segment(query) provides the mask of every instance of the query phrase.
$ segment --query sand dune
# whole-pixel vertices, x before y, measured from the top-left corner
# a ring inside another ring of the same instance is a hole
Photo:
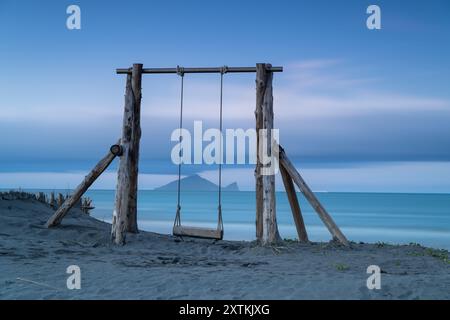
[[[445,259],[449,252],[428,249],[418,246],[396,246],[368,244],[352,244],[351,248],[345,248],[332,243],[319,243],[304,245],[287,241],[274,248],[262,248],[251,242],[241,242],[180,239],[171,236],[142,232],[137,235],[129,235],[125,247],[112,246],[109,239],[110,225],[96,220],[77,210],[71,212],[60,227],[48,230],[42,226],[53,211],[49,206],[31,199],[23,200],[0,200],[0,299],[7,299],[450,299],[450,264]],[[66,286],[66,268],[70,265],[78,265],[81,269],[81,290],[69,290]],[[381,290],[369,290],[366,286],[367,275],[366,270],[369,265],[381,266]]]

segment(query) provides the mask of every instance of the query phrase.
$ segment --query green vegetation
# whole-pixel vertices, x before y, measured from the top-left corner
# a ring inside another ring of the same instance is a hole
[[[339,271],[345,271],[349,269],[350,268],[346,265],[341,263],[337,263],[336,265],[335,263],[335,268]]]
[[[425,251],[426,254],[430,256],[438,259],[444,261],[442,262],[449,263],[450,265],[450,260],[448,256],[448,252],[445,250],[441,250],[437,249],[427,248]]]
[[[408,255],[417,257],[420,256],[430,256],[434,258],[438,259],[446,263],[450,264],[450,259],[448,255],[448,251],[439,249],[428,248],[424,248],[424,250],[420,252],[414,252],[408,253]]]
[[[377,241],[376,246],[380,248],[383,247],[390,245],[389,244],[385,242],[378,242]]]
[[[411,242],[408,244],[411,246],[419,247],[422,247],[419,243]]]

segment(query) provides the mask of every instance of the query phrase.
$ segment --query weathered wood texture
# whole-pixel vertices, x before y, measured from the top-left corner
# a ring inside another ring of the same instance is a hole
[[[261,174],[264,166],[261,161],[263,152],[267,150],[267,155],[270,156],[272,152],[272,146],[271,131],[273,128],[273,96],[272,87],[273,73],[269,70],[271,66],[267,64],[257,64],[256,69],[256,108],[255,112],[256,120],[257,142],[257,162],[255,174],[256,182],[256,235],[259,242],[263,244],[268,244],[277,242],[281,240],[278,230],[276,215],[275,192],[275,174]],[[267,139],[262,139],[262,130],[267,133]]]
[[[259,134],[258,134],[263,127],[262,107],[264,95],[264,83],[263,79],[260,79],[261,75],[257,72],[256,85],[256,105],[255,114],[256,122],[257,144],[257,148],[256,153],[257,159],[255,171],[255,175],[256,185],[255,189],[256,197],[256,240],[261,241],[263,237],[263,181],[261,171],[262,166],[259,155],[260,141]]]
[[[283,166],[279,167],[280,172],[286,192],[293,216],[296,227],[297,232],[299,241],[305,243],[309,242],[307,233],[301,211],[299,203],[294,184],[289,174]]]
[[[39,192],[37,196],[37,201],[44,203],[46,203],[47,202],[45,193],[43,192]]]
[[[65,198],[63,194],[59,193],[58,192],[57,203],[57,208],[61,207],[63,204],[65,200]]]
[[[56,209],[57,205],[56,206],[55,193],[53,192],[50,193],[50,198],[49,202],[50,206],[54,209]]]
[[[284,150],[279,146],[279,155],[280,165],[283,166],[310,204],[314,209],[317,213],[334,238],[341,242],[343,244],[347,246],[349,245],[348,241],[344,235],[328,213],[308,186],[294,166],[287,157]]]
[[[78,186],[74,191],[72,195],[66,199],[50,219],[46,222],[46,227],[51,227],[59,225],[64,217],[69,211],[69,210],[79,202],[82,196],[100,175],[104,172],[114,159],[117,156],[109,151],[108,151],[107,155],[97,163],[97,164]],[[61,194],[59,197],[59,201],[61,201]],[[120,144],[120,140],[116,143]]]
[[[113,241],[117,244],[124,244],[127,232],[138,233],[137,220],[137,200],[139,147],[141,134],[140,123],[142,64],[133,64],[132,73],[127,75],[123,124],[122,143],[122,154],[120,158],[116,191],[115,208],[113,214],[111,236]]]
[[[92,204],[92,199],[88,198],[82,198],[81,209],[83,212],[89,215],[91,210],[95,209]]]
[[[179,236],[197,237],[200,238],[212,239],[221,240],[223,237],[223,230],[219,229],[203,228],[199,227],[181,226],[174,226],[173,229],[173,234]]]

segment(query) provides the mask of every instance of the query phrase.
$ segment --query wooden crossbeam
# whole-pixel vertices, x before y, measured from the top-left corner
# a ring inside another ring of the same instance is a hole
[[[253,67],[229,67],[226,66],[222,67],[212,67],[214,68],[206,67],[202,67],[186,68],[182,67],[172,68],[142,68],[142,74],[174,74],[181,73],[185,74],[192,73],[247,73],[253,73],[257,72],[257,68]],[[283,72],[283,67],[279,66],[273,66],[266,64],[267,71],[272,72]],[[132,68],[119,68],[115,70],[117,74],[132,74]]]

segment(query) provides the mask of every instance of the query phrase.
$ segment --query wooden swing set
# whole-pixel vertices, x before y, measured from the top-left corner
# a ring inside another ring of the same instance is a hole
[[[122,136],[110,149],[63,204],[49,219],[45,225],[49,228],[59,225],[64,217],[94,182],[107,168],[116,157],[120,158],[111,233],[112,240],[117,244],[125,244],[126,232],[137,233],[137,202],[139,151],[141,133],[140,122],[141,100],[141,83],[143,74],[177,74],[181,79],[180,110],[180,129],[183,128],[184,75],[192,73],[220,73],[220,131],[222,131],[223,85],[224,75],[230,73],[256,73],[256,102],[257,162],[255,170],[256,190],[256,238],[263,245],[277,242],[281,240],[278,230],[276,215],[275,190],[275,175],[261,174],[265,167],[260,160],[260,149],[264,148],[268,155],[275,155],[278,160],[280,172],[291,209],[300,242],[309,242],[308,237],[295,188],[296,185],[319,216],[333,237],[343,245],[348,246],[348,241],[326,210],[305,182],[300,174],[288,158],[283,148],[278,145],[273,145],[271,139],[260,140],[260,129],[269,132],[273,129],[273,90],[272,85],[274,72],[283,72],[283,67],[273,67],[269,64],[260,63],[253,67],[181,68],[143,68],[143,64],[133,64],[132,68],[116,70],[117,74],[127,74]],[[178,185],[176,214],[173,229],[173,235],[221,240],[224,232],[222,215],[221,192],[222,168],[219,162],[218,215],[217,228],[204,228],[183,225],[181,219],[181,160],[178,167]]]

